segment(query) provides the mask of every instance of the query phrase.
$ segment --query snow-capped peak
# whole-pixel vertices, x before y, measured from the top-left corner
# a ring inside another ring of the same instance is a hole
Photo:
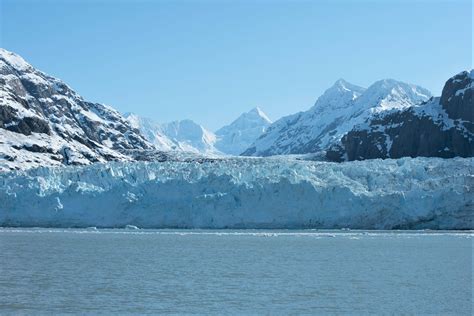
[[[350,83],[345,80],[346,79],[341,78],[337,80],[332,87],[334,89],[336,89],[340,91],[354,91],[363,92],[365,89],[358,86]]]
[[[250,114],[247,116],[254,115],[255,115],[260,118],[269,123],[272,123],[271,119],[262,111],[260,107],[256,106],[248,112],[243,114],[242,115],[241,117],[245,115],[246,114]]]
[[[17,169],[51,165],[70,164],[78,165],[114,160],[127,161],[133,158],[127,154],[131,151],[153,149],[152,145],[145,140],[116,110],[102,104],[88,102],[60,80],[49,76],[36,69],[19,56],[4,49],[0,49],[0,126],[0,170]]]
[[[348,82],[343,79],[339,79],[328,89],[318,98],[315,104],[311,110],[320,113],[329,110],[333,110],[349,106],[351,102],[359,97],[366,89]]]
[[[230,124],[223,127],[216,132],[217,140],[216,145],[215,143],[216,148],[222,152],[229,154],[237,155],[241,153],[251,145],[260,135],[264,133],[266,129],[272,122],[264,112],[259,107],[255,107],[249,111],[240,115],[239,117]]]
[[[30,64],[26,62],[23,58],[16,54],[7,50],[0,48],[0,59],[12,67],[17,70],[22,71],[33,68]]]
[[[432,96],[431,92],[426,89],[416,85],[406,83],[392,79],[384,79],[378,81],[371,85],[357,101],[358,104],[363,108],[372,108],[376,112],[395,109],[401,109],[412,106],[412,105],[421,103],[427,100]]]
[[[260,108],[256,107],[241,115],[229,125],[222,128],[215,134],[199,124],[189,119],[180,120],[167,123],[159,123],[151,119],[142,117],[133,113],[128,113],[124,114],[131,126],[140,130],[142,134],[160,150],[169,151],[180,151],[197,153],[209,155],[220,155],[224,154],[237,155],[247,148],[252,142],[256,140],[271,123],[270,119]]]
[[[231,123],[219,129],[216,133],[216,135],[221,135],[229,133],[231,131],[241,130],[246,129],[258,127],[267,126],[273,122],[269,118],[259,107],[255,107],[249,111],[242,114],[236,119]]]
[[[203,143],[211,146],[215,140],[215,135],[209,131],[201,125],[189,119],[183,119],[185,120],[175,121],[162,125],[162,128],[165,132],[168,137],[175,139],[179,141],[183,141],[192,143],[196,145],[201,146],[202,145],[195,142],[203,142]]]
[[[213,145],[216,140],[216,136],[211,132],[202,126],[188,119],[166,123],[159,123],[149,118],[141,117],[133,113],[124,114],[132,127],[139,129],[144,136],[157,147],[156,148],[163,151],[169,151],[188,152],[215,155],[220,153],[215,149]]]
[[[366,89],[339,79],[317,99],[316,103],[310,110],[280,119],[271,125],[265,134],[258,138],[243,154],[248,155],[263,155],[311,153],[325,150],[332,144],[340,141],[343,135],[357,125],[362,124],[375,113],[388,110],[403,109],[426,101],[431,97],[431,93],[427,90],[418,86],[401,82],[391,79],[387,79],[378,81]]]

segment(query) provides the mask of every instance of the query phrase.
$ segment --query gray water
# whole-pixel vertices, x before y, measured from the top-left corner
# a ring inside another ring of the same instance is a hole
[[[469,315],[473,312],[472,268],[472,234],[468,232],[372,232],[350,231],[217,231],[171,230],[149,231],[105,230],[7,229],[0,229],[0,314],[11,313],[36,314],[52,313],[191,314],[435,314]]]

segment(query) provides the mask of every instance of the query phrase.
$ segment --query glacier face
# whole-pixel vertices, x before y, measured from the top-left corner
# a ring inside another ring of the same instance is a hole
[[[307,161],[285,158],[220,158],[222,159],[178,161],[93,164],[89,166],[49,167],[0,174],[0,226],[99,227],[123,227],[130,225],[146,228],[306,228],[414,229],[473,229],[474,187],[473,158],[455,158],[446,160],[437,158],[406,158],[395,160],[378,160],[335,163]]]

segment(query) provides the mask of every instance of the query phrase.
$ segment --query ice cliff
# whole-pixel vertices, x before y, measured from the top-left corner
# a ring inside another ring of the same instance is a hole
[[[0,226],[99,227],[121,227],[132,225],[144,228],[324,228],[397,229],[473,229],[474,187],[474,158],[411,158],[333,163],[277,158],[226,158],[226,159],[128,163],[114,162],[87,166],[49,167],[0,174]]]

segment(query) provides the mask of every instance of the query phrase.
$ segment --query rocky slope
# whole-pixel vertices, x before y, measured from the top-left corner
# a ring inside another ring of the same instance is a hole
[[[474,84],[474,71],[464,71],[449,79],[444,86],[441,97],[433,98],[419,105],[393,111],[380,112],[373,116],[363,123],[356,126],[345,135],[340,142],[333,144],[327,152],[327,158],[334,161],[355,160],[378,158],[385,158],[416,157],[420,156],[449,158],[458,156],[463,157],[474,157],[474,102],[473,98]]]
[[[406,108],[429,99],[431,93],[425,89],[418,86],[401,82],[391,79],[382,80],[375,83],[367,89],[351,84],[341,79],[339,80],[321,96],[310,110],[285,117],[273,123],[261,137],[249,148],[242,155],[265,156],[287,154],[298,154],[313,153],[323,151],[339,140],[356,125],[363,122],[375,114],[383,112]]]
[[[215,132],[217,139],[214,146],[220,151],[226,154],[234,155],[238,155],[244,152],[257,138],[261,136],[272,122],[264,112],[258,107],[256,107],[248,112],[244,113],[230,124],[223,127]]]
[[[131,159],[123,151],[150,149],[154,147],[114,109],[105,105],[86,101],[72,89],[60,80],[49,76],[33,67],[16,54],[0,49],[0,170],[7,170],[49,165],[83,165],[95,162],[104,162],[113,160],[126,161]]]

